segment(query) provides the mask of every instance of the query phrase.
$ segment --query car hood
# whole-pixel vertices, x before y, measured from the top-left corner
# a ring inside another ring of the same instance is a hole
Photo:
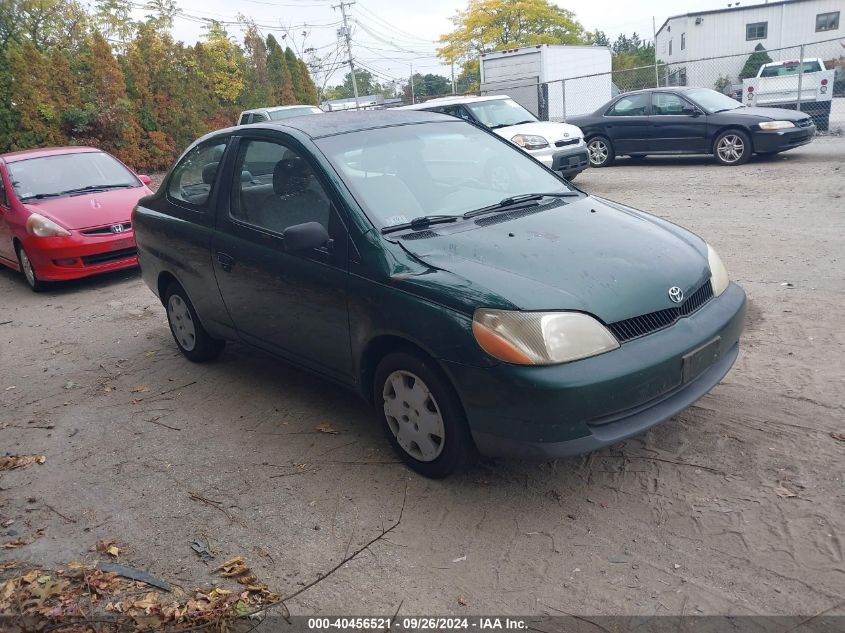
[[[145,186],[126,189],[117,189],[91,193],[39,200],[30,200],[25,203],[26,208],[31,212],[46,216],[69,230],[77,230],[119,223],[129,222],[131,213],[139,199],[152,192]]]
[[[548,122],[533,122],[493,129],[493,131],[500,136],[508,140],[518,134],[524,134],[539,135],[544,137],[551,143],[566,139],[583,137],[582,131],[576,126],[564,123]]]
[[[725,114],[758,118],[769,120],[776,120],[797,121],[808,117],[807,113],[799,112],[782,108],[757,107],[751,106],[737,108],[720,114]]]
[[[607,324],[674,306],[667,293],[672,286],[679,286],[687,297],[710,277],[706,244],[692,233],[653,216],[598,198],[586,197],[577,201],[509,220],[503,215],[483,215],[476,220],[495,223],[466,230],[454,225],[455,232],[425,239],[399,240],[401,246],[424,264],[446,273],[439,282],[446,285],[438,299],[452,305],[462,301],[461,309],[470,312],[479,307],[531,310],[575,310],[593,314]],[[424,291],[436,292],[437,284],[422,286]]]

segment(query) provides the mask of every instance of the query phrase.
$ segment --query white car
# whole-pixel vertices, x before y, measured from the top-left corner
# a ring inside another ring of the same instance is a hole
[[[237,125],[256,123],[271,121],[277,121],[293,117],[314,114],[323,114],[324,112],[318,107],[310,105],[291,105],[289,106],[280,106],[254,109],[243,111],[239,116]]]
[[[424,110],[452,115],[486,127],[515,144],[548,167],[570,180],[589,166],[589,156],[582,132],[578,127],[564,123],[539,121],[533,114],[505,95],[448,97],[430,100],[423,103],[405,106],[399,109]]]

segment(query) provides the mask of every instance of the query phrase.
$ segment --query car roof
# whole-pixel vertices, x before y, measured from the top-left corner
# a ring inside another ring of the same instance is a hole
[[[13,162],[23,160],[57,155],[81,153],[102,152],[100,149],[86,146],[69,146],[65,147],[51,147],[31,149],[12,152],[0,155],[0,157],[7,162]]]
[[[202,139],[212,138],[218,135],[236,132],[240,130],[275,129],[286,131],[294,129],[312,138],[318,138],[366,130],[412,124],[435,122],[461,123],[461,120],[451,116],[423,111],[401,111],[394,109],[374,111],[353,111],[337,112],[322,116],[315,114],[292,118],[276,122],[264,122],[232,127],[212,133]]]
[[[423,110],[430,107],[481,102],[495,100],[510,99],[511,97],[507,95],[486,95],[482,96],[466,95],[460,96],[450,96],[437,98],[413,105],[402,106],[397,109],[408,110]]]

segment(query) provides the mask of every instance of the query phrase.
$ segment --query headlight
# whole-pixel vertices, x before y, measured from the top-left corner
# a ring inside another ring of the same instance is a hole
[[[794,123],[790,121],[769,121],[765,122],[761,122],[759,125],[760,129],[765,130],[773,130],[786,129],[795,127]]]
[[[66,237],[71,235],[68,231],[51,220],[39,214],[34,213],[26,220],[26,229],[29,234],[40,237]]]
[[[711,284],[714,295],[719,296],[728,287],[730,280],[725,266],[721,259],[715,250],[709,244],[707,245],[708,261],[711,274]]]
[[[490,355],[505,362],[522,365],[546,365],[577,360],[610,351],[619,347],[618,341],[600,322],[586,314],[574,312],[524,312],[487,309],[478,309],[474,314],[472,328],[477,342]]]
[[[544,137],[536,135],[529,135],[519,134],[510,139],[513,143],[527,150],[537,150],[549,147],[549,143]]]

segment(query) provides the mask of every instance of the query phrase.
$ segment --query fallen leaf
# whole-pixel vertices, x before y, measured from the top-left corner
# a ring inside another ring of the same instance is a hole
[[[46,456],[42,455],[10,455],[0,457],[0,471],[5,471],[27,467],[33,464],[43,464],[46,460]]]
[[[843,442],[845,442],[845,433],[830,432],[830,436],[834,439]]]
[[[457,601],[458,604],[462,606],[466,606],[467,604],[466,599],[463,597],[465,596],[458,596]]]
[[[338,434],[339,432],[332,427],[328,422],[323,422],[316,427],[316,431],[317,430],[323,433],[332,434]]]
[[[108,554],[114,557],[118,557],[120,553],[120,552],[119,548],[113,545],[109,547],[106,551]]]
[[[150,388],[146,385],[143,385],[136,387],[131,390],[132,393],[142,393],[149,392]]]
[[[778,482],[778,485],[774,489],[775,493],[779,496],[783,498],[790,498],[797,497],[798,495],[784,486],[782,482]]]
[[[144,400],[142,399],[136,398],[131,400],[131,404],[136,405],[142,402]]]
[[[227,570],[232,568],[236,565],[243,565],[243,558],[239,556],[220,564],[214,571]]]
[[[0,549],[12,549],[29,544],[24,539],[18,538],[17,540],[11,541],[0,546]]]
[[[0,524],[1,526],[5,528],[10,526],[16,521],[13,519],[9,519]]]

